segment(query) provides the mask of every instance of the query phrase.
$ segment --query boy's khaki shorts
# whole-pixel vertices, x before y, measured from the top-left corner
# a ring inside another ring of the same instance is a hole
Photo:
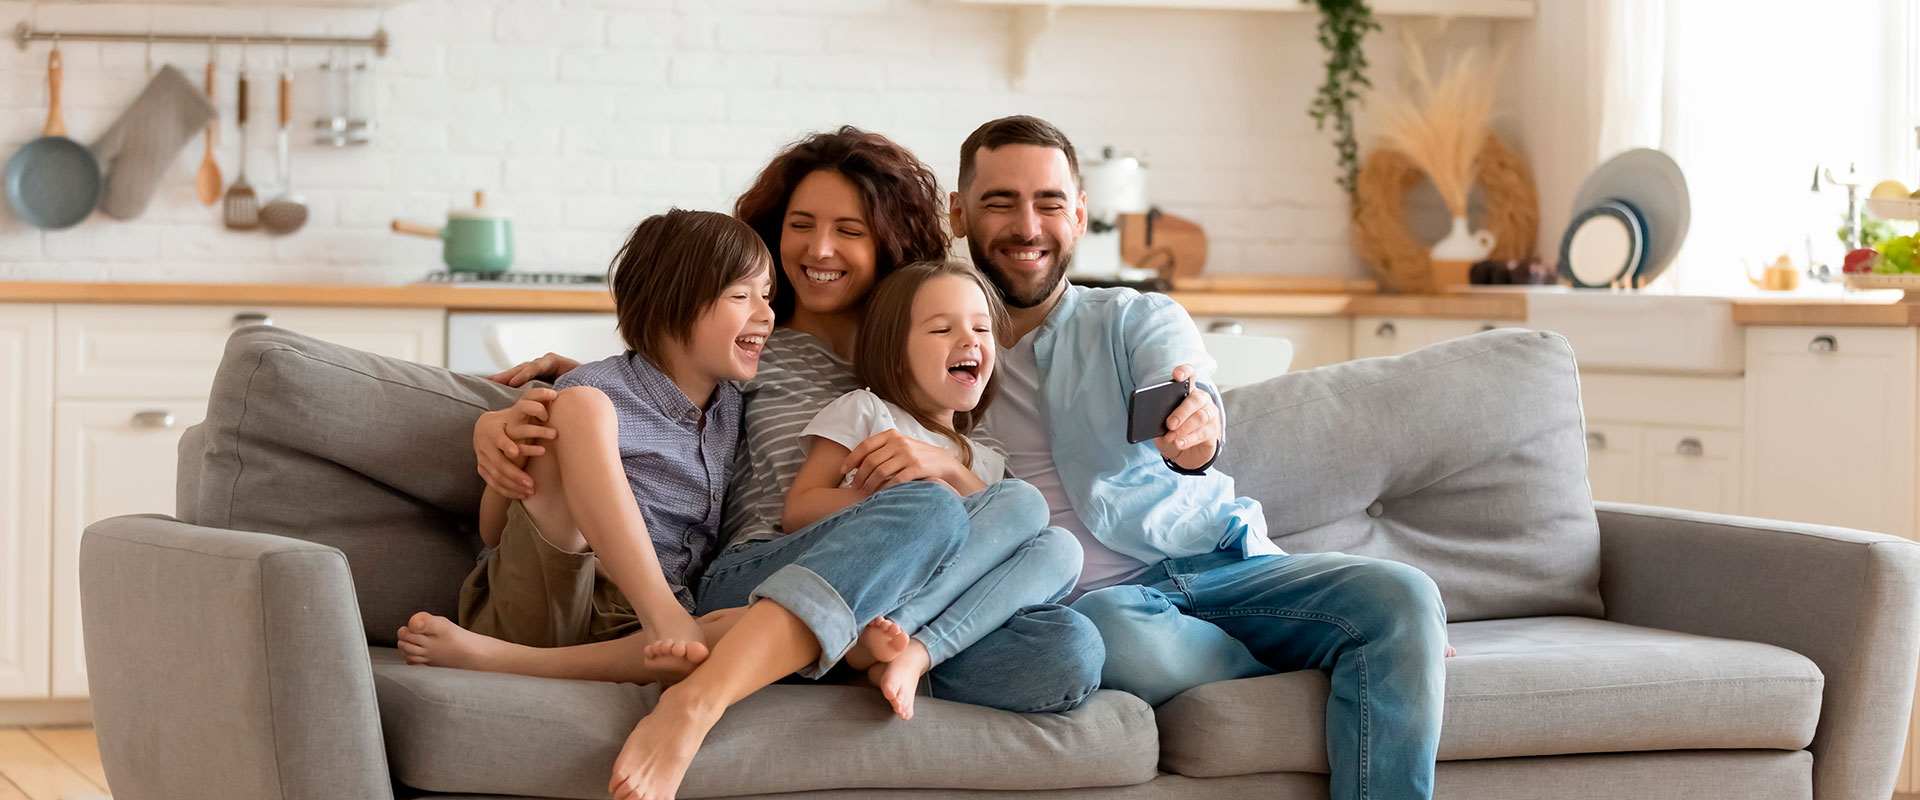
[[[641,628],[630,604],[591,552],[573,553],[552,546],[517,499],[508,505],[506,523],[497,547],[469,574],[460,591],[458,623],[468,630],[523,645],[538,647],[561,647],[615,639],[637,632]]]

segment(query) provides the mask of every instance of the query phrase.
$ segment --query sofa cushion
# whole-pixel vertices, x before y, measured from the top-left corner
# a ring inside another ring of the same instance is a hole
[[[1449,624],[1449,635],[1459,655],[1447,661],[1446,705],[1438,757],[1447,761],[1564,754],[1701,749],[1803,749],[1811,742],[1819,716],[1824,677],[1804,656],[1772,645],[1699,636],[1576,617],[1553,617]],[[1303,671],[1199,686],[1159,707],[1163,769],[1180,774],[1203,777],[1278,771],[1328,771],[1324,730],[1328,681],[1322,671]]]
[[[482,488],[471,443],[473,424],[481,412],[510,405],[521,392],[473,376],[360,351],[269,326],[251,326],[231,335],[212,388],[206,420],[182,437],[179,461],[183,484],[179,512],[183,521],[209,527],[279,534],[338,547],[348,559],[365,629],[371,641],[390,644],[408,616],[421,609],[450,616],[455,612],[458,590],[481,546],[473,525]]]
[[[1159,750],[1152,709],[1129,694],[1102,690],[1073,713],[1024,715],[927,698],[918,701],[913,721],[896,720],[877,691],[865,686],[779,684],[760,690],[729,710],[707,739],[691,767],[679,797],[692,798],[793,791],[869,788],[1055,789],[1133,785],[1153,779]],[[660,687],[550,679],[405,665],[391,649],[374,648],[374,677],[390,766],[402,784],[430,791],[604,799],[614,757],[638,720],[655,706]]]
[[[1445,342],[1398,357],[1359,360],[1286,375],[1225,394],[1228,429],[1219,467],[1234,478],[1239,491],[1262,502],[1271,536],[1291,552],[1336,551],[1401,561],[1424,570],[1439,586],[1451,621],[1554,615],[1600,616],[1599,534],[1589,485],[1578,377],[1572,350],[1563,336],[1543,332],[1502,330]]]

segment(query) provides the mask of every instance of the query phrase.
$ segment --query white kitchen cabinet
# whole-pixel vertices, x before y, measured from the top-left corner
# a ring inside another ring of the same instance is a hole
[[[1583,412],[1586,418],[1590,484],[1596,500],[1639,503],[1718,513],[1738,513],[1740,508],[1743,401],[1743,383],[1738,377],[1582,373],[1581,382]]]
[[[250,324],[271,324],[364,351],[435,365],[445,363],[445,312],[437,309],[385,309],[270,307],[82,305],[60,305],[57,310],[57,380],[61,397],[109,399],[129,397],[206,397],[229,336],[236,329]]]
[[[1651,505],[1680,508],[1712,513],[1735,514],[1740,510],[1740,435],[1738,431],[1652,427],[1645,430],[1641,441],[1644,449],[1644,477],[1640,502]]]
[[[1290,371],[1300,371],[1350,360],[1348,319],[1337,316],[1295,316],[1291,317],[1259,316],[1205,315],[1193,317],[1200,331],[1211,333],[1234,333],[1287,339],[1294,347]]]
[[[202,421],[206,412],[205,401],[61,401],[54,411],[54,451],[52,696],[75,697],[88,694],[79,602],[78,572],[79,543],[85,526],[101,519],[128,514],[174,513],[177,448],[183,430]]]
[[[1642,429],[1632,425],[1590,422],[1586,434],[1589,468],[1589,481],[1594,500],[1601,501],[1643,503],[1641,488],[1645,469],[1642,462]]]
[[[0,445],[0,548],[0,699],[46,697],[49,689],[50,543],[49,539],[51,479],[49,475],[53,386],[51,365],[53,310],[49,305],[0,305]]]
[[[1399,355],[1437,343],[1503,327],[1516,327],[1521,323],[1492,320],[1472,320],[1394,317],[1354,317],[1351,323],[1352,358],[1364,358]]]
[[[1747,423],[1743,513],[1754,516],[1848,527],[1914,538],[1916,530],[1916,341],[1914,328],[1862,328],[1756,327],[1747,330]]]

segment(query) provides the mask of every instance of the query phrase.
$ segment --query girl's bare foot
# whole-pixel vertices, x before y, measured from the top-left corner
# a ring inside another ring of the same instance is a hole
[[[1445,658],[1451,658],[1457,656],[1457,651],[1453,646],[1449,644],[1444,655]]]
[[[608,790],[616,800],[672,800],[704,738],[719,718],[719,712],[703,712],[680,700],[676,690],[671,689],[662,694],[659,705],[639,722],[624,744],[615,762]]]
[[[660,683],[670,686],[686,678],[698,665],[706,660],[710,649],[703,643],[663,639],[648,643],[643,651],[642,664],[648,669],[656,672]]]
[[[873,665],[868,670],[869,679],[877,686],[902,720],[912,719],[915,695],[920,679],[930,668],[930,655],[924,645],[917,640],[910,640],[908,645],[892,660]]]
[[[849,666],[857,670],[865,670],[879,662],[888,662],[899,656],[908,646],[909,637],[897,624],[887,618],[876,618],[862,630],[853,648],[849,650],[844,659]]]
[[[438,666],[478,670],[501,671],[502,655],[507,644],[497,639],[466,630],[447,618],[425,612],[418,612],[410,618],[408,624],[397,631],[398,645],[408,664]]]

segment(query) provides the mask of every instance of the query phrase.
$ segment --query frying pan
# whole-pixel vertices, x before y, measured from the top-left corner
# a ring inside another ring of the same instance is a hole
[[[55,48],[48,60],[50,98],[48,119],[42,136],[25,145],[8,160],[5,171],[6,195],[17,215],[29,224],[43,229],[63,229],[78,223],[89,215],[97,203],[102,185],[101,167],[89,148],[66,136],[60,101],[62,77],[60,52]]]

